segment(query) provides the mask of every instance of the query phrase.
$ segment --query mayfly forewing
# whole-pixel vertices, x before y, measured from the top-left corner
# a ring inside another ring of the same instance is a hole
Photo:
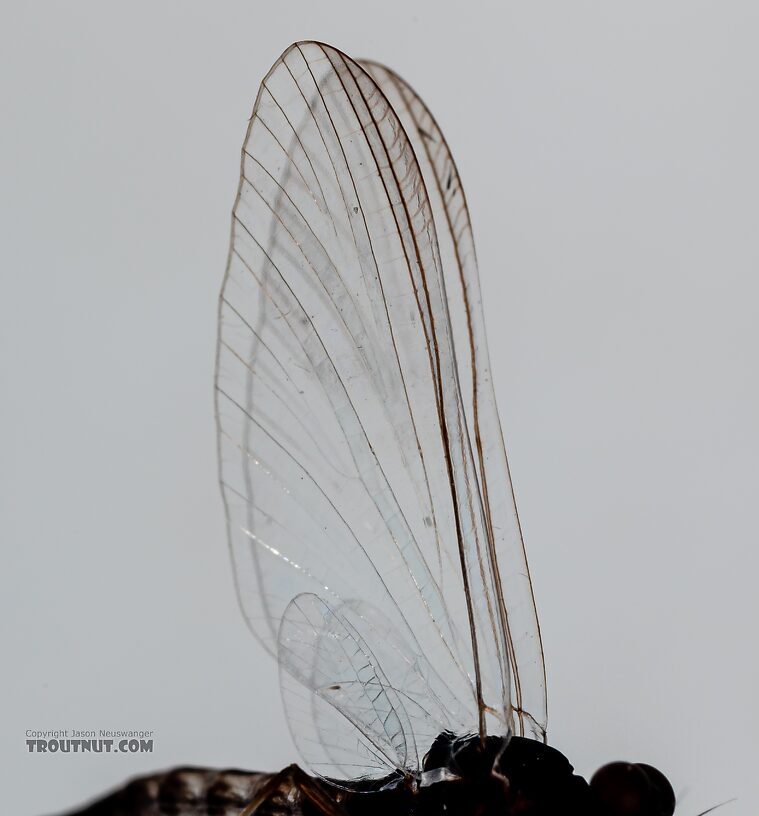
[[[445,568],[445,588],[440,579],[441,551],[456,552],[463,538],[484,535],[479,495],[469,492],[472,466],[462,450],[462,419],[432,218],[418,164],[394,113],[370,77],[339,51],[312,42],[289,48],[267,76],[258,97],[243,152],[240,188],[235,206],[229,263],[221,298],[217,391],[220,468],[240,597],[249,625],[273,653],[283,613],[293,596],[312,592],[333,607],[359,599],[378,611],[426,663],[458,731],[477,730],[478,712],[473,682],[479,672],[466,621],[451,614],[448,600],[463,589],[459,562]],[[383,666],[393,687],[403,690],[407,666]]]
[[[459,380],[468,434],[476,455],[476,472],[486,517],[486,553],[480,553],[480,558],[491,558],[496,565],[498,590],[491,606],[502,618],[508,642],[515,732],[544,739],[547,722],[547,703],[544,659],[536,607],[495,398],[485,330],[483,307],[470,215],[460,177],[449,147],[434,117],[417,93],[396,73],[377,63],[365,61],[361,63],[385,93],[408,134],[426,181],[439,243]],[[497,641],[484,637],[482,649],[491,648]]]

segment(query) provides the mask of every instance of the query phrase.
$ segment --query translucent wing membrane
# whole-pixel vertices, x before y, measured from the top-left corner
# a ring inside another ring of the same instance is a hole
[[[459,174],[448,145],[436,121],[422,100],[406,82],[387,67],[363,60],[362,65],[377,83],[397,114],[412,144],[425,179],[438,237],[451,323],[457,355],[459,379],[469,435],[475,448],[478,482],[486,518],[489,555],[495,564],[502,589],[496,598],[508,641],[512,684],[515,733],[545,739],[547,720],[546,678],[538,618],[493,387],[475,249],[469,212]]]
[[[251,629],[281,662],[285,700],[298,746],[312,770],[325,776],[384,775],[389,768],[416,769],[433,738],[442,730],[510,733],[513,717],[521,731],[526,691],[517,673],[512,691],[509,671],[526,672],[542,694],[542,663],[529,582],[490,382],[468,218],[449,191],[461,191],[447,148],[425,155],[422,131],[445,145],[430,116],[400,79],[374,65],[367,72],[334,48],[301,42],[284,53],[262,83],[243,150],[240,186],[234,210],[229,260],[220,302],[217,389],[220,471],[240,601]],[[528,708],[540,730],[545,708]],[[435,227],[442,225],[444,251],[440,252]]]
[[[293,729],[293,737],[304,759],[314,771],[326,776],[349,779],[358,776],[384,776],[396,769],[418,769],[421,757],[448,722],[448,717],[438,701],[434,681],[423,656],[415,654],[380,614],[359,601],[333,608],[313,594],[302,594],[293,599],[285,612],[279,632],[279,655],[284,701],[290,717],[299,727]],[[382,666],[390,666],[394,679],[386,674]]]

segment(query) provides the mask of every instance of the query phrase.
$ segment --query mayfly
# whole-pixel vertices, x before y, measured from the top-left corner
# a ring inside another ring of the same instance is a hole
[[[539,625],[492,384],[470,218],[457,169],[436,120],[419,97],[397,74],[376,63],[354,61],[334,47],[303,41],[288,48],[262,82],[244,142],[227,267],[220,299],[216,389],[220,474],[240,603],[251,630],[280,665],[282,699],[293,738],[309,774],[295,764],[276,774],[184,768],[137,780],[80,813],[96,816],[154,816],[158,814],[248,816],[496,815],[671,816],[676,803],[670,784],[659,771],[643,763],[610,763],[587,783],[546,739],[547,711],[545,672]]]

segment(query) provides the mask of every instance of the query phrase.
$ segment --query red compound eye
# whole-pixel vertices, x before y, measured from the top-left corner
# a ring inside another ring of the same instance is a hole
[[[643,763],[637,763],[637,766],[643,770],[648,777],[654,792],[654,797],[657,808],[656,812],[660,813],[664,816],[670,816],[674,813],[676,804],[676,797],[673,788],[666,776],[656,768],[650,765]]]
[[[604,766],[597,771],[592,778],[590,784],[592,790],[608,816],[672,816],[675,808],[675,795],[670,783],[661,772],[649,765],[638,763],[614,762]]]

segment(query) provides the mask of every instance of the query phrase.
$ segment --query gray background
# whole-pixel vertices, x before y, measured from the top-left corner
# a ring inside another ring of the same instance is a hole
[[[241,140],[260,78],[291,40],[313,37],[388,63],[415,85],[437,115],[458,160],[473,212],[500,405],[537,592],[548,661],[552,741],[585,773],[618,756],[649,761],[668,771],[687,815],[737,795],[725,814],[754,814],[759,704],[756,654],[757,278],[759,6],[753,2],[578,2],[349,4],[290,2],[2,3],[0,156],[2,444],[2,647],[0,755],[3,813],[31,816],[69,806],[134,773],[183,762],[275,769],[296,759],[281,711],[275,669],[250,636],[236,607],[216,479],[211,387],[216,296],[222,276]],[[27,728],[143,728],[157,731],[153,755],[36,756],[24,752]]]

